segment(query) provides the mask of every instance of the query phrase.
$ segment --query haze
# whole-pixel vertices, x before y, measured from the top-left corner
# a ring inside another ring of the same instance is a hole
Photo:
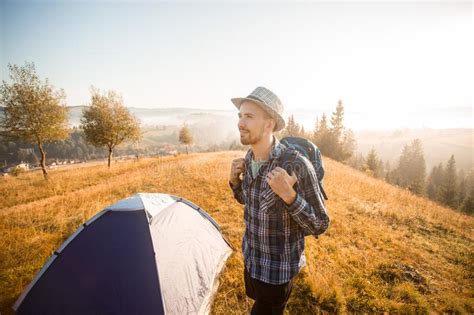
[[[428,3],[347,2],[334,4],[313,2],[284,3],[260,2],[183,3],[149,2],[56,2],[0,1],[0,65],[1,79],[8,79],[7,64],[34,61],[41,77],[48,77],[55,86],[65,89],[68,105],[82,105],[89,102],[89,85],[121,92],[127,106],[148,108],[181,107],[233,110],[230,97],[247,95],[257,86],[266,86],[278,94],[286,106],[285,115],[292,114],[307,127],[314,124],[316,116],[333,111],[340,98],[346,107],[346,125],[354,129],[428,128],[471,128],[473,119],[472,103],[473,41],[472,2],[456,3]]]

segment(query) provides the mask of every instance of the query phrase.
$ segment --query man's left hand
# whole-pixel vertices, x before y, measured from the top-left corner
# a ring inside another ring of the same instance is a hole
[[[266,179],[271,189],[288,205],[293,203],[296,198],[297,194],[293,187],[293,186],[298,180],[294,171],[291,177],[283,168],[277,167],[268,173]]]

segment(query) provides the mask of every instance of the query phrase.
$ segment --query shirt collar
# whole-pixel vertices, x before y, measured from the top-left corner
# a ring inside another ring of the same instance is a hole
[[[269,160],[270,162],[274,159],[276,159],[280,157],[283,152],[285,148],[285,145],[281,143],[275,135],[273,135],[273,139],[272,146],[270,152]],[[245,161],[246,159],[247,164],[250,164],[254,156],[253,151],[249,149],[246,155]]]

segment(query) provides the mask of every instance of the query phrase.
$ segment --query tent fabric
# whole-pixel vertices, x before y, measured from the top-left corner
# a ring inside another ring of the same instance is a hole
[[[58,249],[25,290],[13,307],[18,314],[207,314],[214,294],[217,288],[217,279],[220,272],[232,250],[221,234],[218,226],[205,211],[185,199],[165,194],[147,194],[141,193],[120,201],[108,207],[83,225],[67,240]]]
[[[225,260],[229,253],[228,246],[219,235],[219,231],[208,221],[204,224],[197,225],[194,223],[202,218],[198,211],[189,212],[189,206],[183,203],[178,202],[165,209],[151,221],[151,233],[154,244],[160,249],[156,254],[159,265],[158,271],[167,313],[174,314],[186,314],[190,311],[194,313],[205,313],[201,306],[205,307],[202,302],[207,298],[213,287],[215,278],[212,271],[218,268],[221,262]],[[183,272],[177,273],[173,271],[177,269]],[[177,244],[175,239],[180,239]]]

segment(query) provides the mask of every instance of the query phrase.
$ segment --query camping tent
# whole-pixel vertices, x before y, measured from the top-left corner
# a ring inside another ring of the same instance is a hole
[[[218,275],[231,251],[230,245],[221,235],[219,227],[206,212],[189,201],[168,194],[140,193],[106,208],[84,224],[58,248],[18,299],[12,308],[19,314],[204,314],[209,311],[211,300],[217,288]]]

